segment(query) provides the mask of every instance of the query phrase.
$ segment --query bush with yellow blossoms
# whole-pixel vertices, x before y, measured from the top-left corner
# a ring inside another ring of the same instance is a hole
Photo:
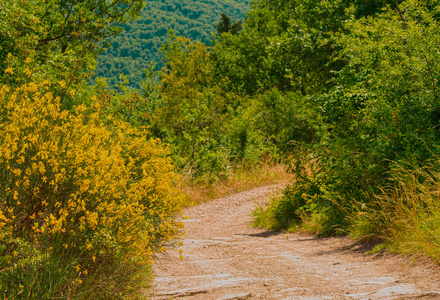
[[[29,83],[14,88],[4,85],[0,87],[0,299],[113,299],[133,297],[145,281],[154,253],[173,243],[179,243],[182,225],[178,218],[183,201],[177,187],[178,180],[167,152],[158,140],[148,139],[146,131],[105,115],[98,104],[88,107],[80,105],[70,111],[60,109],[60,100],[50,92],[52,83],[46,81],[42,83]]]

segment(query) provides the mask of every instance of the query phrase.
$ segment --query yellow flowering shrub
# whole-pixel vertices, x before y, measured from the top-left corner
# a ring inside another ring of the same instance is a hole
[[[105,298],[117,298],[136,286],[142,273],[152,262],[153,252],[162,250],[166,244],[179,242],[181,222],[177,220],[183,200],[177,188],[178,180],[167,152],[158,140],[147,139],[145,131],[110,117],[104,117],[99,105],[95,104],[93,109],[81,105],[71,112],[60,109],[60,100],[52,95],[49,82],[37,83],[32,82],[13,89],[5,85],[0,88],[0,297],[9,299],[66,297],[71,298],[86,298],[106,293]],[[41,286],[51,287],[44,291]]]

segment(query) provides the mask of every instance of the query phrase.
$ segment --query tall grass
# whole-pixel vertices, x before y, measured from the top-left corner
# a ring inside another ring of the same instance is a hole
[[[390,249],[401,253],[428,256],[440,264],[440,158],[420,168],[407,164],[395,165],[392,171],[392,177],[396,184],[393,188],[384,189],[382,194],[373,197],[371,204],[355,205],[355,213],[352,218],[352,233],[355,237],[367,239],[378,239],[387,243]]]
[[[193,205],[241,191],[260,186],[275,184],[286,184],[292,180],[292,175],[288,172],[285,164],[268,159],[267,159],[258,164],[256,164],[250,167],[242,166],[237,166],[233,168],[230,168],[229,174],[226,178],[217,181],[213,183],[209,182],[200,182],[194,183],[193,178],[190,173],[184,173],[182,176],[182,193],[186,196],[188,205]]]

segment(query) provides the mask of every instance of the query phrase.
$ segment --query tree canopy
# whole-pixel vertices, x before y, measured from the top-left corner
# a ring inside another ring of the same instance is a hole
[[[140,87],[144,77],[143,68],[152,63],[157,64],[156,71],[163,66],[161,55],[159,51],[162,44],[166,42],[170,28],[176,36],[182,36],[211,45],[212,35],[216,30],[216,26],[222,13],[226,13],[232,20],[243,20],[249,7],[250,0],[209,1],[211,0],[150,0],[141,12],[140,19],[123,26],[124,30],[120,35],[107,40],[109,44],[107,51],[100,56],[95,75],[107,78],[110,87],[114,87],[119,81],[119,74],[124,73],[128,79],[130,87]]]

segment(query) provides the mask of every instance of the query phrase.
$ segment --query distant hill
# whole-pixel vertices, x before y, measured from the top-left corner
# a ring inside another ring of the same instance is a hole
[[[147,67],[150,61],[158,63],[158,67],[162,67],[161,58],[159,52],[160,46],[167,40],[167,33],[170,27],[177,36],[185,36],[195,40],[199,40],[209,45],[212,39],[211,34],[216,29],[215,24],[219,23],[221,13],[225,13],[234,21],[243,20],[250,4],[250,0],[147,0],[147,4],[143,10],[140,19],[123,26],[124,32],[110,40],[111,45],[109,49],[99,57],[96,76],[101,77],[106,77],[111,88],[119,82],[119,74],[124,73],[129,80],[132,87],[138,87],[143,76],[143,69]]]

